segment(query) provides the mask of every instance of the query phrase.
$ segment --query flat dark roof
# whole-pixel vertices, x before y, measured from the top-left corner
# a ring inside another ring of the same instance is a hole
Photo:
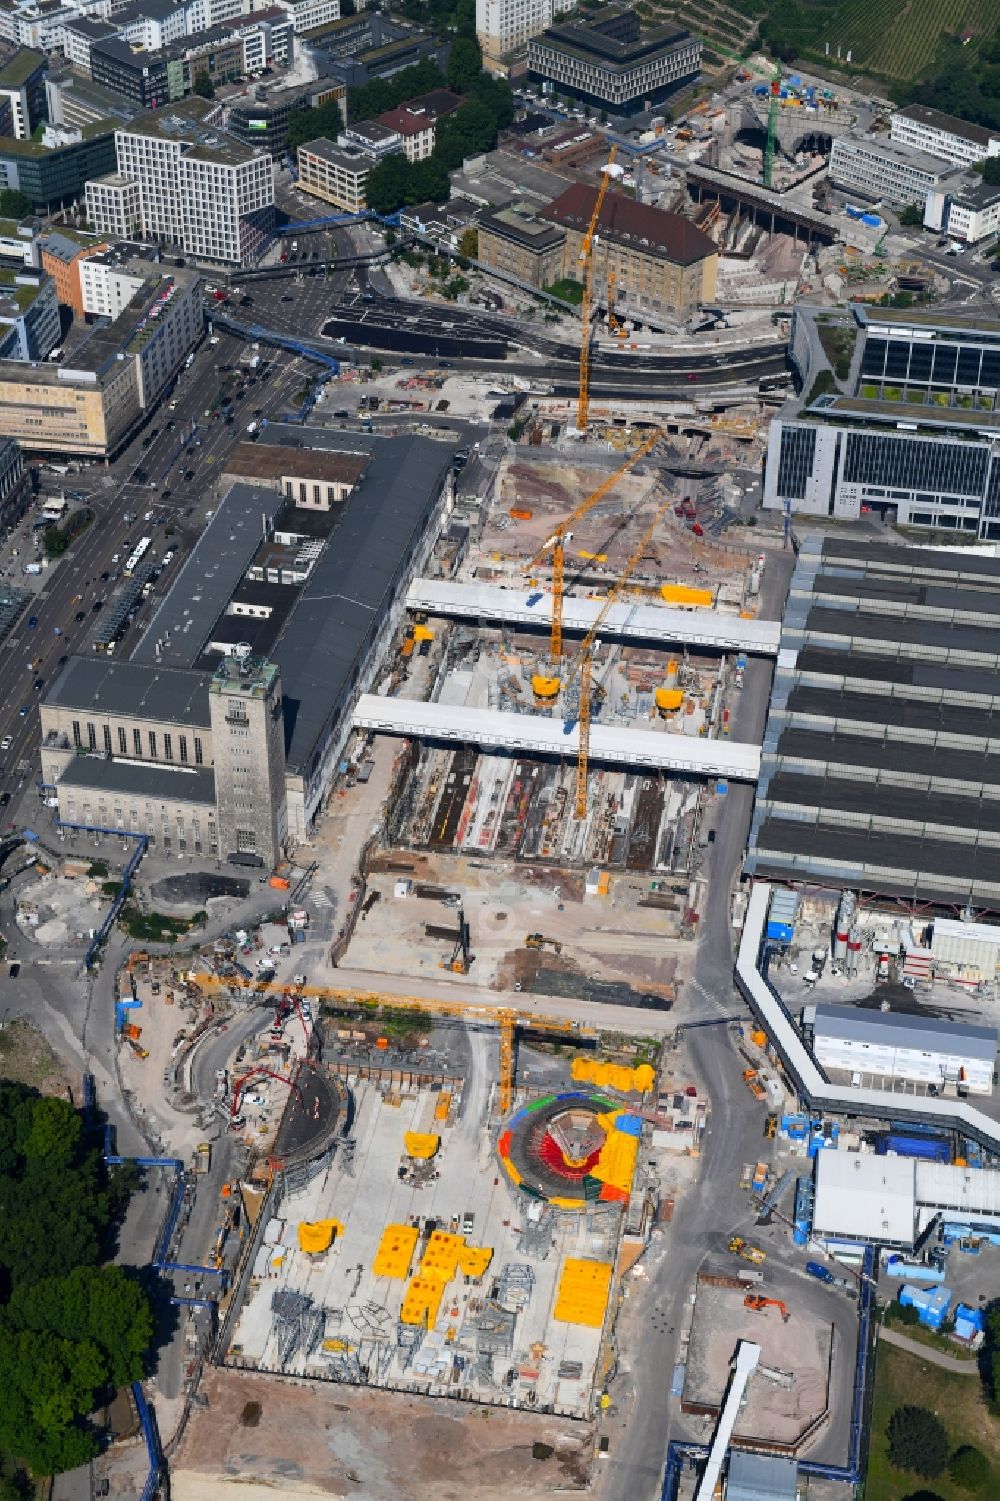
[[[895,786],[881,781],[874,799],[872,783],[837,777],[814,777],[799,773],[780,771],[769,779],[763,794],[775,817],[780,816],[774,809],[775,805],[785,804],[802,809],[822,810],[827,819],[836,813],[897,819],[922,827],[929,822],[967,832],[977,828],[1000,835],[1000,800],[945,794],[936,791],[931,798],[925,790]]]
[[[796,874],[800,879],[831,882],[830,867],[839,867],[844,872],[836,878],[841,886],[863,886],[868,890],[913,901],[934,901],[954,906],[976,895],[978,887],[1000,887],[1000,849],[961,841],[954,842],[879,832],[862,831],[843,825],[806,823],[767,817],[758,830],[752,853],[752,868],[757,876]],[[998,899],[992,897],[989,904],[995,907]]]
[[[105,791],[123,796],[161,800],[170,799],[204,804],[214,809],[216,800],[214,771],[210,768],[174,767],[121,759],[110,760],[99,756],[74,757],[60,777],[59,786],[84,790]]]
[[[925,620],[858,610],[840,610],[817,604],[809,608],[806,625],[808,631],[819,635],[850,636],[864,640],[896,642],[918,648],[933,648],[940,651],[981,654],[985,659],[995,656],[998,647],[995,628],[950,623],[946,621]]]
[[[901,730],[907,730],[1000,739],[1000,703],[995,709],[963,705],[959,708],[952,702],[867,693],[854,690],[829,688],[798,683],[788,695],[785,711],[794,717],[807,716],[850,720],[860,724],[875,724],[885,722]]]
[[[840,570],[818,574],[815,584],[816,595],[826,598],[852,599],[860,602],[898,604],[902,610],[910,606],[930,611],[951,611],[1000,616],[1000,586],[994,591],[981,588],[965,588],[954,583],[938,584],[901,576],[870,573],[853,575]]]
[[[956,664],[920,660],[912,657],[894,656],[810,644],[797,652],[796,669],[801,674],[821,674],[865,682],[894,684],[939,692],[944,695],[967,694],[989,699],[1000,698],[1000,665],[991,668],[988,663],[974,668]]]
[[[886,729],[885,738],[840,732],[831,733],[792,725],[780,731],[776,752],[777,757],[786,760],[862,768],[871,773],[899,773],[921,777],[968,782],[974,785],[1000,786],[1000,756],[976,749],[936,746],[895,737]],[[873,812],[878,809],[881,788],[874,781],[870,785]]]
[[[88,655],[73,655],[46,692],[44,701],[56,707],[102,716],[140,717],[196,727],[208,727],[210,723],[207,679],[203,675],[174,667]]]
[[[907,106],[895,112],[914,121],[958,136],[983,147],[988,147],[991,140],[996,138],[991,130],[925,105],[916,103]]]
[[[823,559],[840,562],[848,561],[870,572],[878,570],[887,575],[939,575],[968,583],[981,580],[995,581],[1000,588],[1000,558],[974,553],[967,549],[944,549],[900,547],[876,540],[824,537],[818,550]]]

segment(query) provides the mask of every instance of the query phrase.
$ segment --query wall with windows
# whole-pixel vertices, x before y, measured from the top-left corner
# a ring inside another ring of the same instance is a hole
[[[146,717],[89,715],[85,710],[62,707],[43,702],[40,708],[41,728],[42,779],[47,783],[56,783],[67,765],[80,752],[139,762],[210,768],[214,765],[211,725],[174,724]]]

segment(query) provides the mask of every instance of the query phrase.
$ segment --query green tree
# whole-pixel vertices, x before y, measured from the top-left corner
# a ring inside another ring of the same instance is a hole
[[[890,1461],[896,1468],[914,1471],[923,1477],[931,1478],[943,1472],[948,1460],[949,1448],[947,1431],[935,1414],[927,1409],[911,1405],[899,1407],[892,1415],[887,1428]]]
[[[213,99],[215,95],[215,88],[211,78],[207,71],[202,70],[197,74],[193,84],[193,93],[197,96],[206,99]]]
[[[1000,157],[990,157],[980,164],[983,180],[987,185],[1000,185]]]
[[[899,218],[900,224],[911,227],[919,227],[923,225],[923,210],[916,204],[908,204],[900,211]]]
[[[469,37],[458,37],[453,44],[449,58],[446,73],[447,80],[450,87],[461,93],[472,87],[482,72],[482,52],[477,39]]]
[[[288,117],[286,144],[287,150],[292,153],[301,145],[319,138],[335,140],[344,126],[339,104],[334,99],[314,108],[302,107],[292,111]]]
[[[395,154],[387,157],[373,167],[368,175],[366,187],[366,204],[374,212],[380,214],[392,214],[410,200],[410,164],[402,154]]]
[[[975,1491],[984,1489],[992,1475],[992,1466],[984,1453],[972,1445],[964,1445],[955,1450],[948,1463],[948,1470],[955,1483],[965,1489]]]
[[[20,219],[32,214],[34,209],[33,200],[25,193],[17,189],[6,188],[0,191],[0,216],[13,219]]]
[[[460,254],[466,259],[473,260],[478,257],[478,231],[471,226],[462,233],[459,243]]]

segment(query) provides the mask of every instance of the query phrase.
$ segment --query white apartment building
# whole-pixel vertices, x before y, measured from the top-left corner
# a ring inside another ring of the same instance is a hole
[[[140,267],[131,270],[115,249],[100,252],[80,262],[79,267],[83,310],[87,314],[117,319],[143,285],[145,277]]]
[[[953,240],[973,244],[1000,233],[1000,188],[973,181],[949,197],[946,215],[942,227]]]
[[[956,164],[966,166],[1000,154],[1000,134],[921,104],[912,104],[892,114],[890,137],[893,142],[912,147]]]
[[[157,51],[173,42],[183,38],[187,33],[187,17],[184,7],[171,5],[134,6],[117,18],[115,24],[120,35],[133,46],[144,51]]]
[[[916,204],[922,207],[928,193],[953,172],[951,165],[925,152],[880,139],[840,137],[834,140],[829,169],[830,180],[838,187],[868,199],[898,205]]]
[[[298,188],[346,212],[359,212],[366,208],[366,193],[367,177],[374,163],[372,157],[360,151],[339,148],[324,137],[298,147]]]
[[[85,207],[87,222],[99,233],[121,241],[131,239],[139,233],[142,217],[139,183],[116,173],[88,181],[85,186]]]
[[[552,24],[554,18],[575,8],[577,0],[476,0],[476,24],[477,34],[483,53],[497,59],[525,44],[528,39]]]
[[[191,98],[136,120],[128,128],[115,131],[119,177],[138,184],[141,232],[145,238],[178,244],[189,254],[214,263],[242,265],[252,262],[262,250],[274,216],[273,161],[268,153],[255,153],[226,136],[214,122],[218,110],[207,101]]]
[[[274,0],[291,18],[295,33],[300,35],[340,19],[340,0]]]
[[[187,33],[193,34],[210,28],[251,12],[253,8],[253,0],[188,0],[188,4],[183,7],[186,17]]]

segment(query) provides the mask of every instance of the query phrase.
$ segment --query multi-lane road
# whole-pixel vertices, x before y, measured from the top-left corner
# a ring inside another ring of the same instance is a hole
[[[90,505],[96,520],[43,577],[43,586],[0,647],[0,744],[10,742],[0,754],[0,795],[4,800],[0,824],[16,823],[18,813],[30,814],[30,802],[19,808],[18,797],[33,791],[38,772],[38,704],[68,655],[89,650],[92,630],[120,582],[124,560],[141,536],[152,537],[149,559],[161,559],[169,548],[176,556],[160,587],[168,587],[185,548],[193,543],[216,496],[215,477],[222,472],[223,461],[257,411],[270,416],[282,411],[311,374],[303,363],[265,348],[261,353],[271,366],[266,380],[250,384],[247,346],[225,334],[216,345],[204,340],[193,365],[179,376],[171,408],[164,404],[124,453],[108,466],[95,464],[62,478],[43,470],[44,492],[72,491],[70,506]],[[238,366],[242,358],[246,381],[244,397],[234,403],[232,424],[206,415],[226,374],[217,365]],[[33,556],[30,512],[4,550],[19,549],[9,566],[16,569]],[[123,655],[142,630],[158,595],[154,591],[118,651]]]

